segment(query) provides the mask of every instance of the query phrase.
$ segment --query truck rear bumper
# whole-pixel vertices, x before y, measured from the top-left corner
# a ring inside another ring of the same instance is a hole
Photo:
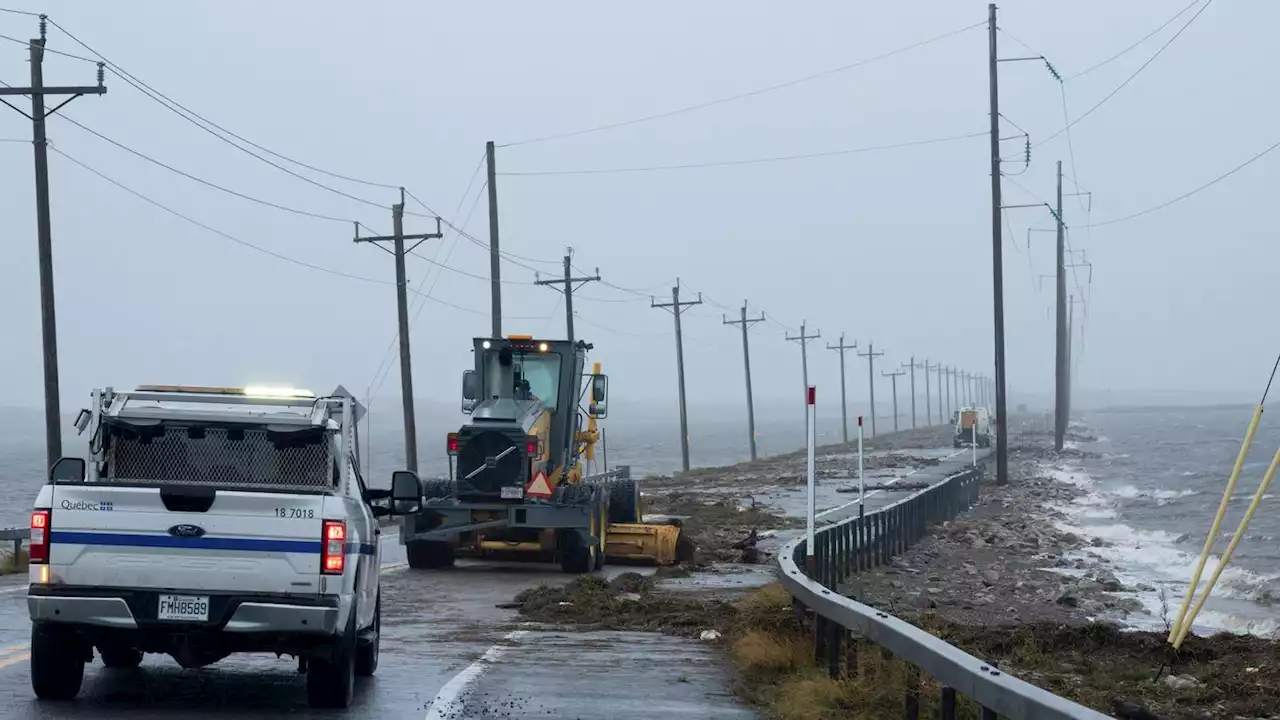
[[[221,595],[204,591],[189,591],[181,594],[209,596],[210,612],[208,622],[175,622],[156,619],[155,608],[159,592],[125,589],[32,586],[27,599],[32,622],[48,622],[122,630],[172,631],[176,633],[205,632],[332,635],[344,627],[349,604],[340,603],[338,596],[317,596]]]

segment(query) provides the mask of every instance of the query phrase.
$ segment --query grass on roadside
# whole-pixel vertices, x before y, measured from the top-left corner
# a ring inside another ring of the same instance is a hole
[[[29,566],[29,556],[26,548],[22,548],[19,552],[15,562],[12,552],[0,554],[0,575],[14,574],[19,573],[26,572]]]

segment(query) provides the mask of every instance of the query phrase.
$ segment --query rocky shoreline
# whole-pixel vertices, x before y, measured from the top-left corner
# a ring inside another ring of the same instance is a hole
[[[1010,484],[998,487],[989,468],[978,503],[961,517],[932,528],[928,536],[887,566],[868,572],[845,589],[852,595],[860,595],[863,601],[902,617],[916,617],[922,609],[955,623],[980,624],[1054,621],[1076,623],[1101,619],[1122,622],[1131,614],[1147,612],[1140,601],[1129,592],[1152,587],[1125,588],[1105,560],[1089,556],[1086,549],[1103,544],[1101,540],[1088,541],[1056,526],[1066,515],[1056,509],[1086,494],[1082,489],[1045,474],[1044,465],[1065,457],[1079,456],[1079,451],[1068,450],[1059,455],[1046,445],[1023,445],[1010,450]]]

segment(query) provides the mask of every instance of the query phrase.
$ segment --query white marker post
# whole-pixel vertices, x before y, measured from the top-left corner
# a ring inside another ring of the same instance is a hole
[[[816,422],[815,403],[816,395],[815,386],[809,385],[807,389],[807,473],[807,543],[806,570],[811,576],[816,572],[815,541],[815,512],[816,508],[815,485],[815,426]]]
[[[857,421],[858,443],[858,467],[859,489],[859,527],[865,528],[865,485],[864,462],[864,437],[863,416],[859,415]],[[855,595],[856,599],[863,598],[861,574],[859,571]],[[860,538],[870,538],[865,530],[859,533]],[[858,554],[863,553],[863,548],[859,547]],[[865,542],[860,539],[859,542]]]

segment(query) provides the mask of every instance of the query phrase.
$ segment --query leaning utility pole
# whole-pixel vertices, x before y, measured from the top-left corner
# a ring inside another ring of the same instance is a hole
[[[842,437],[845,444],[849,443],[847,423],[846,375],[845,370],[845,351],[849,349],[856,350],[857,346],[856,340],[853,345],[845,345],[843,332],[837,345],[833,346],[827,343],[827,349],[837,351],[840,357],[841,401],[842,429]]]
[[[907,371],[899,370],[891,373],[882,372],[882,375],[891,378],[893,398],[894,428],[895,433],[899,430],[898,419],[898,412],[896,386],[896,379],[900,376],[905,375]]]
[[[747,318],[747,304],[744,299],[740,320],[730,321],[722,317],[723,324],[740,326],[742,334],[742,339],[744,362],[744,371],[746,383],[747,413],[749,435],[750,455],[752,461],[757,460],[757,453],[751,375],[749,355],[748,331],[751,326],[766,319],[763,311],[758,318]]]
[[[491,337],[498,338],[502,337],[501,324],[502,313],[501,302],[501,279],[498,206],[496,183],[495,143],[489,140],[486,144],[487,180],[489,211],[489,240],[492,326]]]
[[[359,237],[359,223],[356,223],[356,243],[392,243],[394,249],[388,251],[394,258],[396,281],[398,322],[399,360],[402,390],[402,403],[405,440],[405,467],[416,473],[419,469],[418,462],[410,345],[405,256],[425,240],[441,238],[440,219],[436,217],[437,231],[433,233],[407,235],[403,234],[404,194],[403,186],[400,190],[400,203],[392,205],[393,236]],[[406,250],[405,240],[418,240],[414,245]]]
[[[923,366],[926,389],[926,422],[932,424],[932,411],[930,395],[931,394],[930,385],[930,372],[936,368],[936,364],[931,366],[927,358]]]
[[[46,119],[77,97],[88,94],[105,95],[103,62],[97,63],[97,86],[44,86],[42,66],[46,42],[47,20],[43,13],[39,18],[39,39],[29,39],[30,87],[0,87],[0,97],[23,95],[31,98],[31,111],[29,115],[13,105],[8,106],[32,120],[37,221],[37,243],[40,290],[46,449],[46,471],[61,457],[61,423],[51,223],[47,153]],[[71,95],[51,110],[46,110],[45,97]]]
[[[681,302],[679,298],[679,278],[672,290],[672,302],[658,304],[651,296],[651,307],[670,309],[674,317],[677,359],[680,427],[681,435],[682,468],[686,473],[690,468],[684,368],[683,359],[682,333],[680,317],[685,308],[703,303],[700,292],[696,301],[689,301]]]
[[[808,437],[809,427],[809,409],[807,392],[809,387],[807,369],[807,343],[812,340],[821,338],[820,332],[810,335],[806,333],[806,323],[802,322],[799,335],[795,336],[785,335],[787,341],[797,341],[801,347],[802,353],[802,371],[803,383],[805,388],[806,432],[806,437]]]
[[[912,429],[915,429],[917,425],[916,410],[915,370],[924,367],[924,365],[915,363],[913,355],[908,363],[904,363],[903,367],[909,368],[910,374],[911,407],[912,413]]]
[[[1001,168],[1000,135],[1000,116],[998,94],[997,6],[990,2],[988,27],[989,41],[989,99],[992,236],[994,339],[994,356],[996,395],[996,473],[998,486],[1008,484],[1007,445],[1006,389],[1003,289]]]
[[[868,359],[869,367],[869,413],[871,421],[871,430],[873,438],[876,434],[876,413],[874,387],[874,364],[875,358],[883,355],[883,352],[874,353],[874,343],[869,343],[867,353],[857,353],[860,357],[864,357]]]
[[[574,325],[573,294],[576,289],[575,284],[583,285],[588,282],[600,280],[598,267],[594,275],[586,277],[572,277],[572,248],[568,248],[563,260],[563,278],[543,280],[535,275],[535,284],[543,286],[559,286],[565,300],[566,322],[566,339],[571,352],[576,353],[576,340],[574,332]],[[573,450],[577,440],[573,431],[566,434],[566,459],[573,457]]]

